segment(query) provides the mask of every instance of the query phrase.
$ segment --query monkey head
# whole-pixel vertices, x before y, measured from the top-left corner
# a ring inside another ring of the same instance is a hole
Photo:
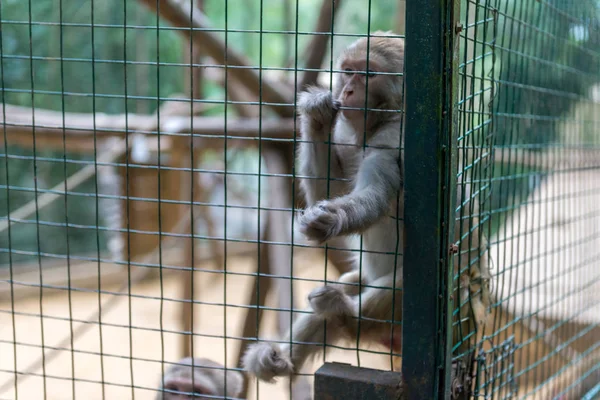
[[[403,85],[401,73],[404,67],[404,39],[396,37],[390,32],[376,31],[371,38],[361,38],[348,47],[340,56],[336,68],[339,72],[333,92],[334,99],[338,101],[343,108],[348,107],[356,110],[342,109],[342,115],[346,118],[352,120],[363,119],[365,106],[369,109],[394,110],[400,109],[403,101]]]
[[[225,371],[223,365],[217,363],[211,360],[202,358],[194,358],[192,368],[192,358],[188,357],[179,361],[176,365],[172,365],[165,373],[163,381],[165,392],[157,394],[156,400],[173,400],[202,399],[206,400],[211,399],[216,396],[238,397],[241,391],[243,384],[243,375],[237,371],[229,370]],[[227,382],[225,385],[225,373],[227,378]]]

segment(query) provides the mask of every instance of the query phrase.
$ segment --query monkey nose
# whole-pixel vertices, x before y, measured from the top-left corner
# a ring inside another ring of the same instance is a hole
[[[352,96],[354,92],[354,90],[350,89],[351,90],[346,90],[345,92],[345,96],[348,97]]]

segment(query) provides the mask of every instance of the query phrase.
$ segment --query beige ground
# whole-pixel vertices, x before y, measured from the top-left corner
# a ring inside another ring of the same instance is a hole
[[[74,343],[75,353],[67,349],[59,351],[59,356],[47,363],[45,373],[40,369],[27,376],[20,375],[18,379],[18,399],[44,399],[44,384],[48,399],[72,399],[72,377],[77,380],[74,384],[75,398],[90,400],[103,398],[110,399],[151,399],[161,372],[161,360],[172,361],[178,360],[181,336],[173,332],[181,330],[178,318],[180,305],[166,299],[182,298],[180,286],[174,275],[165,278],[162,288],[164,301],[160,301],[161,289],[159,280],[133,286],[131,293],[139,297],[131,297],[131,325],[129,321],[128,296],[123,296],[116,306],[103,315],[101,328],[96,324]],[[41,312],[39,295],[15,301],[17,371],[22,372],[41,355],[41,313],[47,317],[43,319],[44,329],[44,344],[47,350],[69,335],[69,315],[67,290],[44,290]],[[196,273],[196,300],[215,303],[217,305],[200,305],[195,308],[195,333],[216,337],[198,337],[195,341],[195,354],[223,362],[225,357],[224,327],[225,320],[223,303],[224,281],[213,274]],[[249,276],[227,275],[227,336],[241,336],[245,309],[232,306],[245,304],[251,285]],[[1,301],[0,306],[0,386],[14,382],[14,363],[11,301]],[[98,307],[98,293],[72,291],[72,320],[87,320]],[[317,256],[307,263],[306,253],[295,262],[295,276],[323,279],[323,259]],[[287,399],[288,385],[283,381],[274,386],[263,384],[258,388],[261,399]],[[251,273],[256,269],[255,256],[228,260],[230,271]],[[386,368],[389,364],[389,357],[361,353],[361,366]],[[317,282],[300,282],[294,286],[297,307],[304,307],[307,293]],[[328,351],[327,360],[356,363],[356,351]],[[261,336],[272,337],[275,331],[275,312],[266,312]],[[239,340],[229,339],[227,343],[227,360],[229,368],[235,366]],[[14,387],[0,393],[0,399],[15,399]],[[256,384],[251,382],[250,399],[256,399]],[[324,358],[320,357],[316,364],[307,368],[311,373]],[[103,364],[104,386],[101,385],[101,360]],[[117,291],[119,285],[112,285],[105,290]],[[160,314],[161,303],[163,307],[162,330]],[[103,302],[114,295],[102,295]],[[104,357],[100,357],[101,336]],[[271,296],[267,305],[274,306]],[[74,360],[75,370],[71,366],[71,356]],[[74,322],[75,328],[81,323]]]
[[[87,291],[72,291],[72,317],[69,317],[67,290],[45,289],[40,309],[38,272],[34,270],[14,278],[21,283],[14,287],[22,294],[29,283],[28,296],[16,300],[14,306],[17,335],[13,336],[12,308],[6,271],[0,271],[0,388],[14,381],[14,371],[25,374],[30,364],[42,354],[41,323],[40,314],[44,315],[44,345],[47,351],[53,347],[61,347],[58,357],[46,363],[45,373],[41,368],[18,377],[18,398],[27,400],[44,398],[44,384],[47,399],[72,399],[72,378],[76,397],[90,400],[103,398],[110,399],[151,399],[161,372],[161,360],[173,362],[180,358],[181,330],[179,316],[180,304],[171,300],[182,298],[181,283],[173,274],[165,277],[161,292],[160,281],[156,280],[133,286],[129,322],[129,297],[121,296],[116,306],[103,315],[101,329],[95,322],[84,336],[75,338],[74,352],[58,344],[69,335],[71,318],[77,327],[98,309],[98,295],[89,284],[89,275],[94,275],[98,265],[90,264],[70,275],[78,280],[72,285],[80,289],[88,281]],[[597,365],[597,355],[586,352],[592,345],[597,346],[598,332],[585,324],[597,324],[600,313],[598,254],[600,231],[598,207],[600,176],[597,171],[579,172],[575,174],[558,174],[545,182],[529,199],[526,206],[513,214],[500,241],[494,238],[491,253],[494,260],[495,294],[521,314],[506,316],[490,329],[502,328],[507,331],[500,339],[515,334],[517,342],[532,342],[522,348],[516,360],[515,373],[528,369],[532,360],[541,359],[541,354],[550,354],[549,364],[581,359]],[[195,338],[195,355],[210,358],[234,368],[239,344],[237,339],[229,339],[226,346],[222,336],[241,337],[245,310],[237,306],[246,304],[252,281],[249,276],[227,275],[227,308],[223,307],[224,281],[222,275],[196,273],[196,301],[213,304],[195,307],[195,334],[207,335]],[[320,254],[295,251],[294,275],[299,278],[324,279],[323,259]],[[227,265],[231,272],[249,274],[256,271],[256,255],[243,258],[229,258]],[[287,399],[287,383],[283,381],[274,386],[260,384],[258,399]],[[107,274],[103,290],[116,293],[122,279],[111,263],[100,267]],[[307,292],[319,283],[295,281],[294,290],[297,307],[304,307]],[[508,321],[517,316],[530,329],[553,333],[531,340]],[[361,365],[388,369],[389,357],[361,353]],[[267,339],[275,336],[275,311],[266,311],[260,336]],[[328,352],[327,360],[356,363],[356,350]],[[57,276],[45,267],[43,281],[65,286],[65,268]],[[557,344],[571,343],[578,336],[590,341],[570,349],[579,353],[556,352]],[[560,373],[565,383],[558,389],[563,390],[581,371]],[[14,387],[0,392],[0,400],[15,399]],[[561,338],[559,329],[550,329],[558,321],[570,322]],[[521,393],[527,393],[538,384],[523,380]],[[250,399],[257,399],[257,386],[251,383]],[[324,360],[320,356],[315,364],[306,368],[311,373]],[[537,370],[553,370],[541,364],[532,370],[535,376]],[[267,301],[267,306],[277,307],[272,296]],[[14,341],[17,345],[16,369],[14,365]],[[101,385],[101,360],[103,364],[104,385]],[[102,296],[103,302],[115,296],[107,294]],[[71,355],[74,359],[75,373],[71,366]],[[227,331],[223,328],[227,312]],[[329,279],[335,278],[330,267]],[[161,333],[161,303],[163,308]]]

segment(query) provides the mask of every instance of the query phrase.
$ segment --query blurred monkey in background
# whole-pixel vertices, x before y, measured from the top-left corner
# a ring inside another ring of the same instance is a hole
[[[156,395],[156,400],[214,399],[220,396],[230,398],[235,398],[239,396],[243,387],[243,376],[240,372],[232,370],[225,370],[224,366],[211,360],[203,358],[196,358],[186,357],[178,362],[177,364],[171,365],[165,373],[160,385],[160,392]]]

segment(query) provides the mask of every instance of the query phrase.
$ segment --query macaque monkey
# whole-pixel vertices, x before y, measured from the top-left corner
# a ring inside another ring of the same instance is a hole
[[[194,358],[192,367],[192,357],[186,357],[170,367],[165,373],[160,385],[160,392],[156,395],[156,400],[212,399],[220,397],[235,398],[239,396],[242,390],[243,384],[243,376],[240,372],[232,370],[225,371],[224,366],[211,360],[203,358]],[[227,382],[225,382],[225,374],[227,374]]]
[[[302,313],[294,323],[286,343],[256,343],[249,347],[243,361],[245,369],[260,380],[271,382],[278,376],[287,376],[297,372],[306,360],[320,350],[325,336],[332,344],[343,339],[356,341],[359,330],[361,341],[385,346],[396,354],[401,353],[401,339],[402,285],[402,257],[396,257],[397,249],[402,249],[403,215],[402,158],[402,120],[399,111],[403,106],[404,39],[395,37],[391,32],[375,32],[370,39],[362,38],[353,43],[341,55],[335,68],[339,71],[332,93],[324,88],[311,87],[299,95],[298,105],[301,122],[301,143],[298,156],[302,187],[308,206],[299,217],[299,228],[304,235],[320,244],[351,234],[363,234],[362,251],[355,261],[355,269],[342,275],[337,284],[317,287],[308,296],[312,313]],[[479,302],[485,301],[476,318],[484,321],[487,308],[487,295],[478,295]],[[467,273],[466,288],[470,287],[470,277]]]

